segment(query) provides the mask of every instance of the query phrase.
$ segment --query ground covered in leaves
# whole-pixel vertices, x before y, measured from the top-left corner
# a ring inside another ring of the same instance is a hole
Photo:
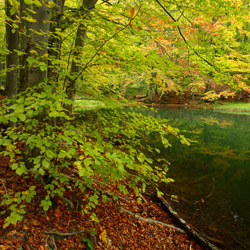
[[[39,195],[30,203],[26,203],[26,212],[23,221],[14,226],[13,225],[3,229],[4,220],[8,214],[7,206],[1,206],[0,221],[0,250],[15,249],[25,249],[29,250],[34,249],[44,250],[55,249],[69,250],[78,249],[112,249],[116,250],[131,249],[176,249],[189,250],[194,249],[199,250],[203,249],[196,242],[189,238],[186,234],[180,233],[163,225],[142,220],[135,217],[120,209],[123,208],[143,217],[170,224],[174,224],[172,220],[164,209],[161,204],[149,197],[144,196],[141,204],[136,203],[136,198],[132,195],[120,196],[115,204],[111,199],[104,203],[100,200],[98,205],[93,210],[101,222],[97,222],[88,215],[83,215],[81,209],[87,203],[86,195],[82,195],[73,186],[65,192],[65,198],[72,202],[73,207],[58,197],[53,200],[53,206],[46,214],[40,206],[40,201],[45,197],[45,192],[42,185],[35,183],[32,178],[23,178],[23,176],[17,176],[16,173],[8,168],[8,160],[2,156],[0,159],[0,198],[6,193],[12,196],[16,192],[25,190],[31,185],[36,185],[39,191]],[[115,191],[115,187],[110,186],[110,190]]]

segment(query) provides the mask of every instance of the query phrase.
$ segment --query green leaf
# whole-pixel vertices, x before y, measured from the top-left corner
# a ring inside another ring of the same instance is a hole
[[[92,165],[92,159],[90,158],[86,158],[83,160],[85,167],[88,167],[91,163]]]
[[[19,167],[16,171],[16,173],[20,176],[25,173],[26,173],[26,169],[21,167]]]
[[[45,200],[47,199],[41,201],[41,206],[43,207],[44,211],[49,211],[47,210],[51,207],[49,206],[52,206],[52,202],[49,200]]]
[[[15,170],[18,168],[19,164],[17,163],[13,163],[11,166],[12,169]]]
[[[44,176],[45,175],[45,171],[41,168],[39,168],[38,171],[40,175]]]
[[[50,162],[45,159],[42,161],[42,165],[45,169],[49,169],[50,167]]]
[[[25,114],[18,114],[18,117],[21,121],[25,121],[26,119],[26,118]]]
[[[155,151],[158,153],[160,153],[160,150],[156,148],[155,147]]]
[[[138,157],[137,155],[137,160],[138,158],[139,162],[143,163],[145,159],[145,155],[142,153],[140,153]]]
[[[10,121],[14,123],[18,122],[17,121],[17,117],[15,116],[10,116]]]
[[[46,152],[46,156],[51,159],[55,156],[55,153],[48,149]]]
[[[92,250],[95,248],[93,248],[91,240],[87,238],[84,238],[81,240],[87,243],[87,250]]]
[[[171,146],[171,145],[168,140],[164,137],[162,135],[161,139],[164,147],[167,148],[170,146]]]

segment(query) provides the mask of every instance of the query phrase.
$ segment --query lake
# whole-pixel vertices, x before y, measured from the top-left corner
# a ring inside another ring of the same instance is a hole
[[[166,196],[173,194],[178,195],[179,202],[171,202],[172,205],[183,218],[205,235],[224,242],[220,247],[226,249],[250,249],[250,116],[234,114],[225,114],[208,110],[195,110],[175,108],[159,108],[157,114],[153,114],[150,110],[141,112],[142,113],[168,119],[171,125],[185,131],[181,133],[195,141],[189,146],[183,145],[176,140],[172,139],[172,147],[167,149],[161,148],[161,156],[164,156],[171,164],[169,168],[169,176],[175,179],[175,182],[161,187]],[[156,145],[160,144],[159,140],[153,137],[151,142]]]

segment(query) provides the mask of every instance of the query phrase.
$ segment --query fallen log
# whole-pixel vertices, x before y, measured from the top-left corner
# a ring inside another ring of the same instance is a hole
[[[166,200],[162,197],[158,197],[158,198],[161,202],[167,211],[188,234],[194,239],[207,249],[210,250],[220,250],[220,249],[206,239],[197,232],[191,227],[188,225],[186,221],[179,217],[179,216],[177,213]]]

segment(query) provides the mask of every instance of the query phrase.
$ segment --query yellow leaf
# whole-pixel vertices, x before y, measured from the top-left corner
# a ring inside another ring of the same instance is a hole
[[[83,160],[84,158],[83,154],[82,156],[81,154],[79,157],[79,160]]]
[[[38,221],[34,219],[32,222],[33,222],[33,225],[38,225]],[[48,217],[48,216],[47,215],[47,217]]]
[[[8,248],[8,247],[3,245],[0,245],[0,249],[3,250],[9,249]]]
[[[99,236],[100,240],[101,240],[106,243],[107,243],[107,233],[105,229],[104,229],[100,235]]]

